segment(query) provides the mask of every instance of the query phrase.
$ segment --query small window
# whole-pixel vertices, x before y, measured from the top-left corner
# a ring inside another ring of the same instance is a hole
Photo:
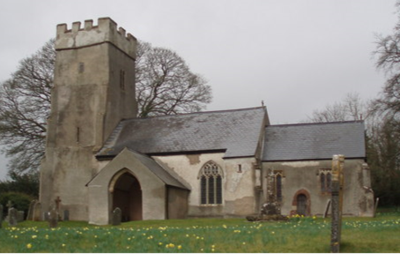
[[[282,178],[281,174],[277,174],[276,177],[276,195],[277,201],[282,201]]]
[[[222,171],[218,165],[213,162],[209,162],[204,165],[200,171],[199,175],[200,181],[201,204],[205,205],[210,204],[222,204]]]
[[[332,183],[331,177],[332,177],[330,169],[321,169],[319,172],[320,185],[321,189],[321,193],[330,193],[332,188]]]
[[[125,90],[125,72],[122,70],[120,70],[120,86],[121,90]]]

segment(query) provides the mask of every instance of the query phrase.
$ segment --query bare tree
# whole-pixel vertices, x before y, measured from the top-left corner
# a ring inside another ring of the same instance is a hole
[[[316,110],[313,112],[311,117],[308,117],[308,120],[312,122],[329,122],[342,121],[363,120],[369,116],[366,103],[360,98],[359,94],[355,93],[349,93],[343,100],[339,102],[335,102],[335,103],[331,105],[327,105],[324,109],[320,110]]]
[[[3,151],[11,160],[8,166],[10,172],[18,173],[33,172],[39,168],[41,158],[43,157],[47,124],[47,118],[50,112],[50,97],[53,80],[55,57],[54,40],[50,40],[35,54],[22,60],[10,79],[2,83],[0,87],[0,144],[5,145]],[[137,80],[136,87],[136,94],[139,107],[139,116],[144,117],[154,115],[165,115],[204,110],[206,104],[211,101],[211,89],[201,77],[192,73],[184,60],[171,50],[160,48],[154,48],[148,43],[141,41],[138,45],[138,51],[136,69]]]
[[[55,59],[54,40],[50,40],[37,52],[30,57],[23,59],[20,63],[17,71],[13,73],[11,79],[4,82],[0,89],[0,141],[4,148],[6,155],[11,158],[10,166],[11,171],[20,173],[30,169],[34,171],[38,168],[41,159],[44,153],[44,143],[46,132],[47,117],[50,109],[50,94],[53,83],[53,69]]]
[[[174,52],[164,48],[152,47],[151,44],[144,42],[139,43],[136,65],[136,86],[137,98],[139,109],[139,116],[144,117],[158,115],[165,115],[194,112],[204,109],[206,104],[211,102],[211,88],[206,84],[205,80],[198,75],[192,73],[183,59]]]
[[[397,11],[399,16],[399,20],[393,30],[393,34],[385,36],[377,35],[376,50],[372,53],[377,57],[376,64],[377,69],[383,70],[387,78],[385,85],[380,97],[374,102],[374,111],[384,113],[391,117],[399,118],[398,114],[400,113],[400,0],[396,4]]]

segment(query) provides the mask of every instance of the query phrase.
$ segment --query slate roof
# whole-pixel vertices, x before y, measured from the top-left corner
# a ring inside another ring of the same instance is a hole
[[[187,187],[177,179],[170,174],[167,170],[156,162],[156,161],[149,157],[145,155],[143,155],[133,151],[130,151],[137,159],[147,167],[150,171],[167,185],[189,190],[191,189]]]
[[[365,129],[363,121],[353,121],[351,122],[340,122],[328,123],[306,124],[280,125],[270,125],[265,128],[265,144],[264,148],[263,161],[284,161],[307,160],[311,160],[332,159],[333,154],[342,154],[347,158],[366,158],[365,143],[365,136],[364,131]]]
[[[265,107],[243,109],[205,112],[167,116],[151,117],[142,119],[138,118],[125,120],[121,121],[103,147],[97,155],[98,158],[105,156],[114,157],[125,148],[148,155],[212,151],[225,151],[225,158],[240,157],[250,157],[255,155],[257,145],[260,135],[263,130],[267,116]]]

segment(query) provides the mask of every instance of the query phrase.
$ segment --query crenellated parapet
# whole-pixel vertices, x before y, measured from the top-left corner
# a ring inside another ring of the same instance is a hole
[[[90,46],[106,42],[114,45],[127,54],[132,58],[136,58],[136,46],[137,42],[136,38],[129,33],[126,34],[126,30],[121,27],[117,29],[117,23],[110,18],[98,18],[98,26],[93,26],[93,20],[85,20],[83,28],[81,26],[81,22],[74,22],[71,29],[68,29],[67,24],[59,24],[57,27],[57,35],[55,45],[56,50],[61,50],[79,48]]]

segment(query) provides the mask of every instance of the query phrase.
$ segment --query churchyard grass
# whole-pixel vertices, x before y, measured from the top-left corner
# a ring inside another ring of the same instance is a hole
[[[60,222],[58,228],[49,229],[47,222],[33,222],[27,221],[20,223],[15,227],[8,227],[3,221],[3,227],[0,231],[0,252],[157,252],[170,253],[205,252],[209,253],[216,252],[330,252],[330,219],[311,217],[306,218],[296,217],[286,222],[248,222],[242,219],[202,219],[155,221],[144,221],[123,223],[119,226],[99,226],[89,225],[84,222]],[[400,248],[400,213],[392,213],[390,214],[378,214],[377,218],[343,218],[341,252],[398,252]]]

